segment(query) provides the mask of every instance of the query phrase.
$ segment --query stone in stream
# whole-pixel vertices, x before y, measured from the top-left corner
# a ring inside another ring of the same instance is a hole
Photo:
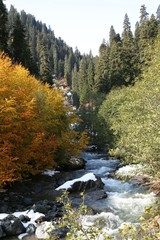
[[[70,193],[79,192],[83,192],[89,190],[103,189],[104,185],[100,177],[92,173],[89,173],[82,176],[82,177],[71,180],[68,181],[63,184],[57,188],[56,189],[57,191],[61,190],[60,191],[65,189],[66,190]]]
[[[36,230],[36,226],[33,224],[29,224],[26,229],[26,233],[30,234],[28,235],[33,235],[34,234]]]
[[[88,181],[78,181],[74,182],[70,189],[67,190],[72,193],[75,192],[80,192],[88,190],[103,189],[104,185],[104,184],[99,176],[96,176],[96,181],[92,180],[93,179],[88,179]]]
[[[6,234],[3,229],[3,221],[0,220],[0,238],[7,236],[6,235]]]
[[[13,220],[8,219],[6,218],[0,221],[0,224],[2,232],[1,234],[5,236],[5,235],[7,236],[11,236],[18,235],[25,232],[26,230],[21,221],[17,218],[13,216]]]
[[[86,162],[83,158],[79,158],[73,157],[71,158],[65,163],[61,165],[60,166],[61,169],[66,170],[72,171],[75,170],[84,169],[85,167]]]

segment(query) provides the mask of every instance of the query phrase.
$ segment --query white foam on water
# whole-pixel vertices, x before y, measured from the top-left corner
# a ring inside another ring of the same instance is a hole
[[[118,214],[123,221],[132,222],[138,222],[138,218],[143,214],[145,207],[150,205],[153,204],[153,203],[155,199],[155,195],[152,193],[145,194],[143,193],[134,193],[130,194],[129,192],[117,193],[119,192],[110,192],[109,194],[108,192],[108,197],[106,203],[109,208],[113,210],[114,213]]]
[[[123,222],[119,217],[118,215],[114,215],[113,213],[109,212],[101,212],[100,214],[92,215],[87,215],[83,217],[83,225],[86,226],[91,226],[98,220],[103,220],[105,223],[106,228],[109,229],[114,229],[121,225]]]
[[[105,185],[105,190],[108,192],[121,192],[119,193],[126,191],[130,191],[132,189],[133,185],[132,183],[126,182],[124,183],[117,179],[109,178],[102,178],[102,180]]]
[[[100,169],[92,170],[92,172],[98,175],[105,175],[103,174],[107,175],[106,174],[108,175],[111,171],[112,173],[113,169],[108,167],[102,166],[103,167],[98,168]]]

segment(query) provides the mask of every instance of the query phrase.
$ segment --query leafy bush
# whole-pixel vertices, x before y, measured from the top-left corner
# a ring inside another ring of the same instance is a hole
[[[98,220],[92,225],[87,227],[83,225],[83,216],[87,214],[89,210],[84,204],[84,200],[85,196],[82,192],[81,194],[82,198],[82,202],[78,208],[73,208],[71,200],[69,199],[68,192],[65,191],[60,198],[57,199],[57,201],[63,204],[64,208],[64,214],[63,216],[56,225],[55,229],[67,228],[68,229],[67,236],[64,238],[67,240],[94,240],[98,240],[102,239],[104,240],[108,240],[112,239],[103,232],[103,227],[105,226],[105,222],[102,221],[104,220]],[[55,240],[58,238],[57,237],[55,233],[51,236],[51,240]]]

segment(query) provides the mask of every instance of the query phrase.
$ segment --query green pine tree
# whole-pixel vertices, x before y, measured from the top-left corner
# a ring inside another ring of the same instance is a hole
[[[48,54],[47,49],[44,42],[41,43],[40,59],[40,79],[43,83],[47,83],[51,85],[53,84],[52,79],[52,74],[50,66],[49,58]]]
[[[22,65],[30,70],[31,70],[32,65],[33,61],[32,62],[31,53],[28,44],[26,40],[26,37],[24,27],[20,19],[20,15],[18,13],[15,20],[15,23],[13,31],[11,36],[12,38],[12,40],[10,48],[11,54],[13,61],[13,62],[17,63],[21,63]]]
[[[72,71],[72,85],[73,101],[73,105],[77,107],[75,108],[78,108],[80,104],[79,99],[79,95],[78,80],[78,75],[77,66],[76,63]]]
[[[95,90],[96,92],[107,93],[110,89],[111,88],[111,84],[109,76],[109,48],[105,42],[105,40],[104,39],[99,49],[99,57],[96,64],[95,75]]]
[[[122,64],[122,85],[126,85],[130,84],[134,81],[136,74],[137,76],[138,70],[137,58],[135,43],[133,37],[132,31],[131,30],[131,26],[128,15],[126,13],[123,24],[122,41],[122,52],[121,56]]]
[[[4,4],[2,0],[0,0],[0,51],[4,51],[4,52],[8,53],[8,43],[7,45],[8,39],[8,34],[7,27],[8,19],[8,15],[5,4]]]

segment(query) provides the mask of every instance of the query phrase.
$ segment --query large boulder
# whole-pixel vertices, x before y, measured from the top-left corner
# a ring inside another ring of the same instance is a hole
[[[68,231],[68,229],[66,227],[56,228],[55,227],[51,222],[47,222],[45,221],[38,225],[37,230],[36,228],[35,234],[38,239],[52,239],[53,236],[54,238],[55,239],[65,239],[66,235]]]
[[[39,224],[36,229],[35,234],[38,239],[49,239],[53,230],[54,230],[54,228],[51,222],[43,222]]]
[[[13,236],[18,235],[25,232],[26,230],[19,218],[13,217],[13,219],[10,219],[6,218],[1,221],[1,226],[3,230],[3,233],[7,235],[5,236]]]
[[[79,158],[74,157],[70,158],[67,162],[60,166],[62,169],[63,170],[71,170],[71,171],[75,170],[84,169],[85,167],[86,162],[83,158]]]
[[[84,150],[87,152],[97,152],[98,151],[98,147],[95,145],[88,145],[86,149]]]
[[[96,180],[88,179],[88,181],[80,181],[74,182],[72,186],[69,190],[69,192],[80,192],[93,189],[103,189],[104,185],[104,184],[99,176],[95,176],[96,178]]]
[[[71,193],[78,192],[80,192],[88,190],[103,189],[104,185],[104,184],[99,176],[94,175],[96,174],[90,173],[88,173],[83,176],[79,178],[71,180],[66,182],[62,185],[55,189],[58,190],[66,190]]]

